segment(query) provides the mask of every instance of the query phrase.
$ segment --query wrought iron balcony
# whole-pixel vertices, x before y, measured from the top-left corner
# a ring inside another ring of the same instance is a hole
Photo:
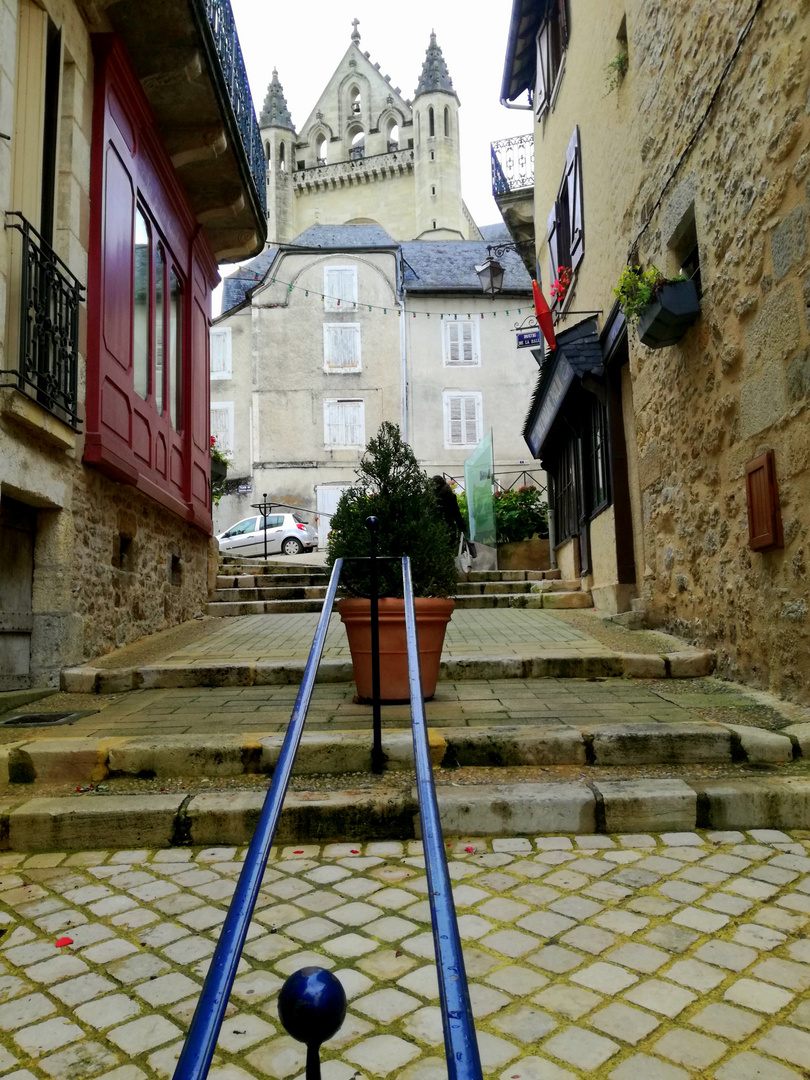
[[[75,430],[80,426],[77,413],[79,305],[84,299],[85,288],[28,221],[19,212],[6,212],[4,228],[16,230],[21,236],[19,336],[19,368],[0,370],[0,385],[14,386]]]
[[[534,188],[534,138],[532,134],[528,134],[494,142],[491,145],[492,192],[495,197]]]
[[[236,122],[263,212],[266,212],[266,166],[259,129],[231,6],[230,0],[195,0],[204,6],[206,19],[212,34],[215,48],[222,68],[222,73],[233,109]]]

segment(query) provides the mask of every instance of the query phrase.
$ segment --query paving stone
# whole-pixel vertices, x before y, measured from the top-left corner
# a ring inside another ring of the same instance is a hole
[[[624,1061],[608,1074],[608,1080],[689,1080],[689,1074],[670,1064],[645,1054],[637,1054]]]
[[[140,953],[117,962],[108,966],[107,971],[114,978],[127,985],[133,984],[161,974],[169,969],[169,965],[156,957],[145,953]]]
[[[31,994],[0,1006],[0,1030],[10,1031],[21,1027],[26,1024],[49,1016],[56,1012],[56,1008],[48,998],[41,994]]]
[[[597,1012],[590,1017],[589,1023],[593,1026],[606,1034],[615,1038],[635,1045],[648,1035],[660,1025],[660,1021],[646,1013],[620,1003],[613,1003],[606,1008]]]
[[[482,939],[481,944],[491,950],[511,958],[521,957],[536,947],[537,943],[536,939],[530,935],[511,930],[504,930],[490,935]],[[532,926],[526,926],[524,919],[517,924],[531,930]],[[566,926],[571,924],[569,920],[565,920]]]
[[[370,1016],[377,1021],[388,1020],[395,1020],[417,1008],[419,1004],[418,1000],[403,992],[392,988],[385,988],[358,999],[354,1003],[354,1007],[364,1014]]]
[[[536,912],[517,921],[518,926],[541,938],[553,938],[574,927],[577,923],[574,919],[551,912],[540,911]],[[537,944],[535,940],[529,948]]]
[[[39,1061],[39,1067],[55,1080],[76,1080],[84,1077],[97,1075],[108,1070],[119,1063],[116,1055],[99,1043],[84,1040]]]
[[[438,999],[439,995],[438,977],[435,965],[430,965],[410,972],[397,980],[397,985],[407,990],[430,1000]]]
[[[736,931],[733,940],[737,943],[757,949],[771,950],[783,944],[787,939],[785,934],[775,929],[755,924],[743,924]]]
[[[716,1001],[690,1019],[691,1024],[703,1030],[738,1043],[743,1041],[755,1031],[763,1022],[763,1018],[745,1010],[735,1008]]]
[[[505,1040],[495,1036],[485,1031],[479,1031],[477,1035],[480,1057],[484,1071],[491,1071],[502,1066],[507,1062],[519,1055],[520,1051],[519,1047]]]
[[[549,987],[533,997],[532,1001],[551,1011],[574,1020],[577,1020],[591,1012],[602,1003],[603,998],[580,987],[561,984]]]
[[[714,1073],[715,1080],[803,1080],[800,1074],[758,1054],[750,1052],[745,1052],[736,1056],[725,1063]]]
[[[658,980],[650,980],[632,987],[624,996],[627,1000],[650,1010],[668,1017],[673,1018],[696,999],[696,995],[682,987]]]
[[[75,1024],[65,1017],[55,1017],[40,1023],[17,1031],[14,1036],[15,1041],[25,1054],[32,1056],[39,1056],[53,1051],[84,1038],[85,1033],[82,1028]]]
[[[492,1026],[504,1034],[523,1043],[534,1043],[548,1034],[559,1025],[552,1017],[545,1013],[527,1006],[520,1006],[497,1016],[492,1022]]]
[[[715,913],[692,907],[688,907],[674,915],[672,921],[677,924],[697,930],[703,933],[714,933],[728,923],[728,917],[719,913]]]
[[[546,1059],[533,1055],[522,1058],[510,1066],[500,1075],[499,1080],[510,1080],[513,1076],[518,1075],[524,1080],[576,1080],[575,1074],[554,1064]],[[434,1080],[443,1080],[440,1076]]]
[[[119,994],[105,997],[78,1007],[75,1012],[78,1019],[100,1030],[106,1028],[121,1024],[142,1012],[139,1004],[130,997]]]
[[[73,1007],[96,998],[109,991],[118,989],[115,983],[96,973],[90,973],[52,987],[50,993],[69,1007]]]
[[[652,1045],[652,1049],[658,1054],[675,1062],[692,1068],[705,1069],[725,1054],[727,1048],[725,1043],[701,1034],[683,1029],[668,1031]]]
[[[737,972],[742,971],[753,963],[757,958],[758,954],[752,949],[746,948],[740,945],[717,940],[713,940],[704,945],[695,952],[696,959]]]
[[[403,1022],[402,1027],[404,1032],[416,1040],[432,1046],[439,1046],[443,1041],[443,1031],[441,1009],[436,1006],[427,1006],[409,1015]]]
[[[418,1048],[396,1036],[387,1034],[375,1036],[346,1051],[344,1055],[348,1060],[375,1075],[386,1076],[396,1069],[400,1069],[420,1054]],[[284,1076],[289,1074],[273,1072],[273,1076]]]
[[[283,1035],[247,1055],[246,1062],[260,1073],[281,1079],[298,1073],[305,1065],[306,1051],[303,1045],[289,1036]]]
[[[739,979],[724,992],[724,998],[746,1007],[768,1014],[774,1014],[780,1011],[793,1000],[794,994],[784,989],[751,979]]]
[[[668,951],[679,953],[685,951],[699,938],[699,934],[686,928],[664,923],[652,928],[645,936],[645,940],[654,945],[660,946]]]
[[[615,935],[606,931],[590,926],[578,926],[562,936],[561,940],[566,944],[579,949],[586,953],[599,954],[615,943],[616,939]]]
[[[526,961],[539,968],[555,973],[564,973],[582,965],[586,958],[580,954],[556,945],[550,945],[527,957]]]
[[[395,980],[403,976],[416,966],[416,961],[409,956],[404,955],[397,955],[398,950],[388,948],[364,957],[357,962],[357,966],[376,979],[387,980]],[[298,968],[291,967],[289,974]]]
[[[527,995],[548,983],[548,979],[531,969],[517,966],[510,966],[500,969],[485,978],[487,983],[510,993],[520,995]]]
[[[799,964],[792,961],[775,958],[768,958],[756,966],[750,974],[754,977],[773,983],[791,990],[804,992],[810,989],[810,966]]]
[[[569,1026],[565,1031],[553,1036],[544,1043],[543,1049],[566,1063],[582,1069],[596,1069],[621,1049],[617,1043],[584,1029]]]
[[[782,1060],[806,1069],[810,1060],[810,1034],[792,1027],[777,1025],[768,1032],[754,1044],[754,1048]]]

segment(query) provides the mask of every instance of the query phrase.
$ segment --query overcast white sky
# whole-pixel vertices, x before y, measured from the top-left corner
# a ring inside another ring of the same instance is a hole
[[[277,67],[294,123],[299,130],[350,43],[353,17],[359,18],[360,46],[402,92],[403,97],[412,100],[431,33],[434,28],[461,103],[462,188],[465,200],[479,226],[501,221],[491,196],[489,146],[491,141],[531,131],[531,113],[502,108],[499,98],[512,0],[409,0],[402,4],[387,4],[377,0],[349,0],[345,3],[321,0],[280,3],[273,0],[231,0],[257,114],[260,112],[273,67]]]

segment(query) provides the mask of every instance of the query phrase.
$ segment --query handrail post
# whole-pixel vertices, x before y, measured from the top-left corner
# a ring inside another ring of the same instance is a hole
[[[384,766],[384,759],[381,736],[381,705],[379,631],[379,591],[377,561],[377,539],[378,519],[371,515],[365,522],[370,534],[370,578],[372,689],[372,719],[373,723],[372,770],[375,774],[382,774]]]

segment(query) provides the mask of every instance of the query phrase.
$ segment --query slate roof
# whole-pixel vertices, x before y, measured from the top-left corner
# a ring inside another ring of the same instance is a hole
[[[222,314],[243,302],[248,291],[253,288],[262,280],[278,251],[278,247],[269,247],[247,263],[225,278],[223,283]]]
[[[602,376],[604,372],[603,357],[596,320],[589,318],[555,335],[557,347],[541,367],[524,424],[523,433],[525,438],[542,407],[556,368],[562,358],[570,365],[576,378],[580,379],[587,374]],[[557,414],[564,402],[564,398],[557,403]]]
[[[313,225],[293,240],[293,246],[316,248],[336,248],[341,249],[363,247],[396,247],[396,242],[380,225]]]
[[[483,226],[479,230],[484,240],[491,244],[497,241],[509,242],[512,238],[505,223],[502,221],[497,223]]]
[[[294,133],[295,130],[282,88],[278,78],[278,72],[274,68],[259,120],[260,127],[278,127],[287,129]]]
[[[487,243],[479,241],[412,241],[401,244],[403,256],[406,263],[405,285],[409,292],[443,290],[480,292],[481,288],[474,267],[481,264],[487,257]],[[517,252],[509,251],[499,260],[505,268],[504,291],[531,291],[531,280]]]
[[[441,48],[437,44],[435,32],[431,32],[429,45],[415,94],[415,98],[426,92],[443,91],[455,93],[452,80],[449,74],[446,62],[443,57]]]

